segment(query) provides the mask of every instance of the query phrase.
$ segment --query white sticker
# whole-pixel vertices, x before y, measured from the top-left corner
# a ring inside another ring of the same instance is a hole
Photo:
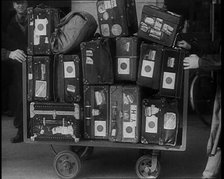
[[[67,85],[67,91],[74,93],[75,93],[76,89],[77,88],[73,85]]]
[[[151,78],[153,77],[154,67],[155,62],[146,60],[143,60],[141,72],[141,76]]]
[[[40,36],[35,34],[34,32],[34,40],[33,38],[34,42],[34,45],[39,45],[40,43]]]
[[[136,123],[134,122],[123,122],[123,138],[135,138],[135,131]]]
[[[103,92],[96,91],[95,93],[95,97],[96,103],[97,105],[101,105],[105,103],[105,96]]]
[[[160,31],[162,27],[163,20],[159,18],[156,18],[155,24],[154,27],[156,30]]]
[[[43,19],[35,19],[35,25],[34,34],[41,36],[46,36],[47,34],[47,27],[46,27],[48,23],[48,22],[47,18]]]
[[[170,26],[167,24],[163,24],[162,31],[168,35],[170,35],[168,36],[172,35],[172,33],[174,29],[174,28]]]
[[[159,38],[162,36],[162,32],[152,28],[150,31],[150,34],[148,34],[156,37]]]
[[[33,75],[34,74],[30,73],[28,75],[28,80],[32,80],[33,79]]]
[[[145,23],[150,25],[153,26],[155,22],[154,18],[148,17],[146,17],[144,21]]]
[[[153,115],[149,117],[146,117],[145,132],[148,133],[158,133],[158,117],[157,117],[154,115]]]
[[[171,112],[168,112],[164,114],[164,129],[170,130],[174,130],[176,127],[176,114]]]
[[[155,50],[150,50],[149,53],[148,58],[151,60],[155,60],[156,52]]]
[[[136,121],[137,119],[137,105],[130,105],[130,121]]]
[[[146,107],[145,110],[145,116],[148,116],[149,117],[156,114],[160,111],[160,109],[156,107],[156,106],[152,104],[150,107]]]
[[[130,58],[118,58],[118,74],[128,74],[126,75],[130,74]]]
[[[103,18],[104,20],[108,20],[109,18],[109,13],[108,12],[104,12],[103,14]]]
[[[102,35],[106,37],[110,36],[110,32],[109,25],[107,24],[101,24],[101,29]]]
[[[45,43],[48,44],[49,42],[48,37],[45,37]]]
[[[94,129],[95,133],[95,136],[104,137],[106,137],[106,121],[95,121],[95,126],[94,124],[95,127],[95,131]]]
[[[111,31],[114,36],[118,36],[121,35],[122,31],[122,29],[121,25],[117,24],[114,24],[111,29]]]
[[[94,65],[93,64],[93,59],[89,57],[86,57],[86,64]]]
[[[117,7],[117,3],[116,0],[111,0],[111,6],[112,8]]]
[[[100,13],[104,13],[106,11],[105,6],[103,2],[99,2],[98,11]]]
[[[173,68],[175,64],[175,58],[171,57],[168,57],[167,63],[167,67]]]
[[[47,93],[47,82],[45,81],[36,80],[35,85],[35,97],[44,97],[42,98],[46,97]]]
[[[163,83],[162,88],[169,89],[175,89],[175,80],[176,74],[174,73],[168,72],[164,72],[163,77]]]
[[[93,56],[93,51],[91,50],[86,50],[86,56],[91,57]]]
[[[72,126],[71,125],[69,126],[60,126],[52,128],[52,134],[58,134],[69,135],[73,135],[74,134],[74,130]]]
[[[114,136],[112,137],[116,136],[116,129],[112,129],[111,134],[111,136]]]
[[[64,77],[67,78],[75,78],[76,76],[75,66],[74,62],[64,62]]]
[[[108,1],[104,1],[105,10],[106,9],[111,9],[112,8],[111,3],[111,1],[109,0]]]
[[[99,116],[100,114],[100,113],[99,109],[92,109],[92,116]]]
[[[126,95],[124,93],[123,96],[123,103],[125,104],[129,104],[129,101]]]

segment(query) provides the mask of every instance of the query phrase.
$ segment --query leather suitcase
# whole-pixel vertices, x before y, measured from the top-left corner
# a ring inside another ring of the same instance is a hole
[[[140,91],[138,86],[126,85],[128,86],[111,86],[110,89],[110,115],[109,136],[109,140],[115,142],[119,142],[138,143],[140,138],[140,128],[139,124],[140,120]]]
[[[95,85],[113,84],[114,80],[113,68],[112,55],[111,55],[109,39],[103,39],[101,38],[99,39],[81,43],[82,62],[83,76],[83,84],[86,85]]]
[[[128,36],[133,34],[137,32],[138,28],[137,16],[136,9],[136,5],[135,0],[98,0],[96,4],[97,8],[97,13],[100,32],[103,37],[114,38],[114,37],[123,36]]]
[[[137,76],[138,58],[138,41],[137,37],[117,37],[116,40],[116,60],[115,64],[116,68],[115,75],[115,79],[118,81],[136,81]]]
[[[28,21],[28,43],[27,54],[30,55],[50,55],[51,53],[51,48],[50,39],[52,32],[53,34],[54,29],[57,25],[58,24],[60,19],[58,10],[53,8],[37,7],[35,8],[31,7],[27,9]]]
[[[109,115],[109,86],[104,85],[103,87],[102,85],[96,86],[89,86],[85,85],[84,88],[84,138],[87,139],[108,139],[108,135]]]
[[[156,44],[150,44],[142,42],[140,49],[140,59],[138,71],[137,84],[141,86],[148,87],[153,89],[158,90],[160,85],[161,63],[162,59],[163,46]]]
[[[183,67],[183,60],[186,54],[186,51],[180,49],[168,48],[164,48],[163,55],[162,64],[161,77],[159,93],[161,96],[177,98],[181,98],[182,94],[183,84],[183,74],[184,76]]]
[[[31,131],[31,140],[40,141],[71,141],[78,142],[81,136],[81,130],[80,125],[81,127],[80,110],[79,105],[74,103],[56,103],[36,102],[31,102],[30,105],[30,109]]]
[[[176,35],[180,30],[181,16],[172,12],[161,9],[155,6],[148,5],[144,5],[142,11],[142,13],[139,27],[138,32],[138,36],[141,38],[158,43],[159,44],[170,47],[174,45],[174,40],[175,42]]]
[[[49,101],[53,99],[53,79],[52,72],[53,74],[52,63],[52,57],[50,56],[28,56],[27,63],[27,69],[28,73],[27,76],[28,80],[27,100],[30,101],[34,101],[32,100],[39,101]]]
[[[179,125],[179,121],[178,102],[175,100],[169,100],[169,101],[164,98],[159,98],[161,99],[144,99],[142,103],[142,120],[141,139],[141,143],[145,144],[149,144],[166,145],[175,146],[176,144]]]
[[[56,86],[55,90],[56,96],[55,94],[56,101],[61,102],[65,102],[69,103],[80,102],[82,98],[82,93],[81,86],[82,88],[81,67],[81,62],[79,56],[75,55],[65,55],[61,54],[59,55],[55,55],[54,61],[55,63],[55,73],[54,71],[55,77],[55,83],[56,81],[55,88]]]

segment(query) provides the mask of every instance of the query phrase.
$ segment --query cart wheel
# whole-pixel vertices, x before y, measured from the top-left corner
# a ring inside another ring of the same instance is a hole
[[[95,147],[90,147],[76,146],[71,146],[71,150],[77,154],[82,160],[86,160],[90,158],[89,157],[93,154],[94,148]]]
[[[53,166],[55,170],[57,175],[62,179],[72,179],[76,177],[77,176],[81,169],[81,163],[78,155],[70,151],[64,151],[60,152],[55,156]]]
[[[144,155],[138,159],[136,163],[136,173],[138,177],[142,179],[153,178],[157,178],[159,176],[160,172],[160,164],[158,160],[157,161],[157,156],[145,155]]]

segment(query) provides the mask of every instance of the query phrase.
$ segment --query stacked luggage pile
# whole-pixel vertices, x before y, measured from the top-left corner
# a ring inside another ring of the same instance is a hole
[[[176,37],[179,31],[181,16],[153,6],[145,5],[142,10],[142,14],[139,25],[137,20],[135,0],[98,0],[96,4],[100,37],[92,35],[90,40],[80,41],[78,50],[69,52],[53,53],[49,38],[59,23],[59,12],[53,8],[35,9],[30,8],[28,12],[29,22],[29,40],[27,68],[27,97],[29,109],[28,117],[30,125],[29,135],[32,140],[67,141],[72,141],[76,143],[83,140],[107,140],[111,142],[135,143],[176,146],[181,108],[183,80],[183,72],[182,61],[185,55],[186,51],[174,47]]]

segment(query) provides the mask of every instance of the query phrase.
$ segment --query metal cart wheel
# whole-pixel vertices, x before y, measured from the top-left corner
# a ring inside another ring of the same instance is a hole
[[[60,152],[55,156],[53,166],[55,170],[57,175],[62,179],[73,179],[77,176],[81,169],[81,163],[80,159],[78,155],[70,151],[64,151]]]
[[[71,146],[70,149],[79,156],[81,160],[85,160],[89,159],[89,157],[93,154],[94,148],[95,147],[86,146],[88,147],[80,146]]]
[[[138,159],[136,163],[136,173],[139,178],[144,179],[152,178],[156,178],[158,177],[160,173],[160,169],[161,169],[159,161],[157,160],[157,156],[149,155],[144,155]]]

